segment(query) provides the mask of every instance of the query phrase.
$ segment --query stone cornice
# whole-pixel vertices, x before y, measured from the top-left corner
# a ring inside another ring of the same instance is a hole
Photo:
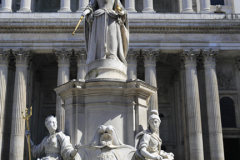
[[[192,18],[188,16],[179,14],[173,14],[173,20],[168,17],[165,19],[159,19],[157,16],[154,20],[143,16],[143,19],[139,19],[139,17],[134,18],[134,16],[130,16],[133,17],[129,19],[130,33],[164,33],[168,34],[173,33],[185,33],[202,34],[206,33],[219,34],[227,34],[240,33],[240,23],[239,19],[227,19],[223,17],[210,17],[207,19],[201,18],[197,16]],[[72,33],[79,19],[76,15],[71,18],[66,18],[60,16],[60,18],[56,16],[55,18],[51,17],[37,18],[29,17],[21,17],[17,18],[13,17],[8,19],[0,17],[0,33]],[[79,27],[76,33],[84,33],[84,20]]]

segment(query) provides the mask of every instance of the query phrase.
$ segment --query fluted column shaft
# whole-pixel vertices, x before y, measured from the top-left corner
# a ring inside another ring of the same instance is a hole
[[[125,3],[125,7],[128,12],[136,12],[135,7],[135,0],[126,0]]]
[[[70,0],[61,0],[60,6],[60,10],[57,11],[59,12],[72,12],[70,8]]]
[[[187,104],[187,118],[189,134],[189,139],[190,159],[193,160],[204,160],[203,145],[202,133],[201,120],[200,105],[198,83],[196,65],[196,57],[199,53],[199,51],[188,50],[184,50],[182,54],[185,63],[186,81],[186,86],[187,98],[186,96]]]
[[[4,126],[5,116],[6,100],[7,88],[8,70],[8,59],[10,52],[10,50],[6,50],[0,49],[0,158],[2,154],[3,142],[3,136]]]
[[[135,50],[133,49],[129,49],[127,57],[127,73],[128,79],[137,79],[137,57],[139,56],[140,50],[136,49]]]
[[[16,59],[16,68],[15,77],[14,94],[13,103],[12,116],[12,120],[10,146],[10,150],[9,159],[12,160],[23,160],[24,154],[24,141],[25,125],[25,121],[22,116],[21,111],[25,111],[26,107],[27,91],[27,72],[28,62],[30,54],[30,51],[25,51],[21,49],[19,50],[13,51],[13,53]]]
[[[158,51],[149,49],[150,50],[143,50],[142,52],[144,57],[145,75],[145,81],[146,83],[155,87],[157,87],[156,67],[156,63],[158,55]],[[154,110],[158,110],[158,96],[157,91],[151,98],[149,103],[150,105],[149,111]]]
[[[211,12],[210,9],[210,0],[202,0],[200,1],[201,7],[201,13],[210,13]]]
[[[182,13],[196,13],[193,11],[192,4],[192,0],[182,0]]]
[[[12,12],[12,0],[2,0],[2,6],[0,10],[0,12]]]
[[[16,12],[31,12],[31,0],[21,0],[20,9]]]
[[[70,57],[73,51],[69,50],[61,49],[63,50],[55,50],[55,55],[57,56],[58,66],[58,75],[57,84],[58,86],[63,84],[69,81],[69,76],[70,70],[69,72],[70,62]],[[56,104],[56,113],[58,124],[58,129],[64,132],[65,130],[65,111],[63,107],[62,106],[63,103],[60,96],[57,95]]]
[[[206,94],[207,106],[208,122],[209,130],[210,150],[211,160],[224,160],[224,154],[223,141],[222,130],[221,117],[219,99],[218,85],[215,66],[216,66],[215,57],[218,52],[219,51],[214,51],[210,49],[211,50],[205,50],[203,51],[204,61],[205,74]]]
[[[86,57],[87,59],[86,50],[84,49],[80,50],[75,50],[75,55],[77,59],[77,67],[78,65],[77,78],[79,80],[84,80],[86,75],[85,67],[86,65]]]
[[[90,2],[87,0],[79,0],[79,10],[78,8],[77,12],[81,12],[84,11],[84,10],[88,4]]]
[[[153,9],[153,0],[143,0],[143,11],[141,12],[155,12]]]

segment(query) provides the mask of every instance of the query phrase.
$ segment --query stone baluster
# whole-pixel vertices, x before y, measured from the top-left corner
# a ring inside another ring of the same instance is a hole
[[[82,50],[77,50],[73,51],[75,52],[75,55],[77,59],[77,64],[78,68],[77,77],[78,80],[83,80],[85,79],[86,71],[85,73],[86,60],[87,56],[86,51],[85,49],[80,49]]]
[[[70,50],[62,49],[60,50],[55,50],[55,54],[57,58],[58,64],[58,77],[57,84],[58,86],[63,84],[69,81],[70,67],[70,56],[72,55],[72,51]],[[59,129],[64,132],[65,130],[65,111],[63,107],[62,106],[63,103],[60,96],[57,95],[56,104],[56,113],[58,124],[58,129]]]
[[[60,5],[60,10],[57,11],[59,12],[72,12],[70,8],[70,0],[61,0]]]
[[[128,79],[137,79],[137,57],[139,56],[140,50],[138,49],[131,49],[133,48],[129,49],[127,57],[127,73]]]
[[[155,13],[154,9],[153,8],[153,0],[143,0],[143,11],[141,12],[151,12]]]
[[[221,115],[220,110],[219,98],[218,85],[216,71],[215,67],[216,65],[215,57],[219,51],[220,50],[214,50],[210,49],[208,50],[203,50],[203,51],[205,74],[206,95],[207,105],[208,124],[209,130],[209,136],[210,152],[211,160],[224,160],[223,137],[222,132]]]
[[[148,50],[142,50],[143,55],[144,57],[145,75],[145,81],[146,83],[155,87],[157,87],[157,83],[156,66],[156,62],[158,57],[159,51],[150,49]],[[151,98],[149,103],[150,105],[149,111],[150,110],[158,110],[158,96],[157,91]]]
[[[183,58],[185,64],[186,84],[186,90],[187,98],[186,96],[187,106],[187,119],[188,127],[189,141],[190,159],[193,160],[204,160],[203,145],[202,133],[201,120],[200,105],[198,83],[196,65],[196,59],[197,55],[201,52],[198,50],[184,50],[182,54],[182,58]]]
[[[27,93],[27,72],[28,64],[30,56],[30,51],[28,50],[18,49],[20,50],[14,50],[13,53],[16,59],[15,84],[14,87],[13,110],[12,108],[12,120],[11,133],[10,148],[9,159],[14,160],[23,160],[24,156],[24,147],[25,121],[22,116],[22,111],[25,111],[26,107]]]
[[[192,4],[192,0],[182,0],[182,12],[180,13],[196,13],[193,11]]]
[[[211,12],[210,7],[210,0],[201,0],[200,2],[201,6],[200,4],[201,8],[201,11],[199,12],[204,13],[210,13]]]
[[[3,50],[1,47],[0,52],[0,158],[2,154],[3,144],[3,137],[4,125],[5,117],[6,99],[7,90],[8,74],[8,60],[10,52],[10,50]]]
[[[20,9],[16,12],[31,12],[31,0],[21,0],[20,7]]]
[[[12,0],[2,0],[2,6],[0,10],[0,12],[12,12]]]
[[[128,12],[137,12],[135,9],[135,0],[126,0],[125,3],[125,7]]]
[[[85,9],[89,3],[89,1],[87,0],[79,0],[79,10],[78,8],[77,12],[81,12],[85,10]]]

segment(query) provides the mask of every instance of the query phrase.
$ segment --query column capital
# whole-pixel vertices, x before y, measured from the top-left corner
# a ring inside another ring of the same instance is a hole
[[[71,49],[67,49],[63,48],[64,49],[55,49],[54,51],[57,59],[58,65],[58,66],[61,65],[70,65],[70,58],[72,54],[72,50]]]
[[[196,65],[196,61],[197,57],[200,53],[200,50],[198,49],[193,50],[195,49],[185,49],[187,50],[183,50],[181,54],[181,58],[185,64],[185,66],[188,65]]]
[[[219,50],[205,49],[207,50],[202,50],[203,60],[205,68],[207,65],[215,65],[216,63],[216,57],[219,53]]]
[[[16,61],[16,65],[28,65],[29,60],[31,55],[30,50],[25,50],[21,48],[17,50],[13,50],[12,52],[14,56]]]
[[[150,65],[154,65],[155,67],[157,59],[159,55],[160,50],[156,50],[149,48],[151,49],[143,49],[142,52],[144,59],[144,65],[146,66]]]
[[[127,61],[128,65],[131,64],[136,64],[137,63],[137,59],[140,53],[140,49],[136,49],[130,48],[127,55]]]
[[[10,49],[6,49],[0,48],[0,64],[8,65],[10,52]]]
[[[77,60],[78,64],[79,65],[87,63],[86,62],[87,57],[87,53],[85,48],[81,48],[83,49],[74,49],[74,53],[76,54],[74,54]]]

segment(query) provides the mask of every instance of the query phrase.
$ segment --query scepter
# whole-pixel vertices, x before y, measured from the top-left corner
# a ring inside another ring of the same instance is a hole
[[[25,117],[23,114],[23,110],[22,113],[23,119],[25,119],[27,124],[27,129],[29,132],[29,119],[32,115],[32,106],[30,109],[30,113],[28,116],[28,110],[26,107],[25,113]],[[30,140],[30,136],[28,133],[27,139],[28,137],[28,142],[29,156],[29,160],[31,160],[31,155]]]
[[[84,16],[81,16],[79,21],[74,31],[73,31],[72,35],[74,35],[80,24]]]

